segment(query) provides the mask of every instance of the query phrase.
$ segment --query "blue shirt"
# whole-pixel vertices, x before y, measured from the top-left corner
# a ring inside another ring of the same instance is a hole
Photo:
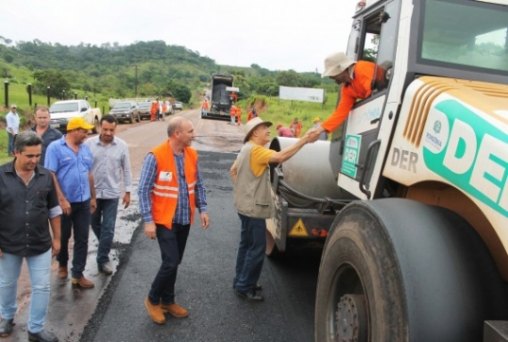
[[[66,143],[65,136],[52,142],[47,148],[44,167],[55,173],[63,193],[69,203],[75,203],[87,201],[91,198],[89,179],[89,174],[92,168],[93,162],[93,157],[89,147],[83,144],[79,145],[78,153],[76,154]]]
[[[139,183],[138,194],[141,214],[144,222],[153,222],[151,210],[151,199],[150,195],[156,178],[157,162],[155,156],[150,152],[145,158],[143,164]],[[177,167],[179,187],[178,200],[173,222],[180,224],[190,224],[190,214],[189,195],[184,173],[184,160],[183,155],[180,156],[174,155]],[[196,196],[195,195],[196,206],[200,212],[206,212],[207,208],[206,195],[206,189],[204,188],[198,168],[197,180],[195,188]]]

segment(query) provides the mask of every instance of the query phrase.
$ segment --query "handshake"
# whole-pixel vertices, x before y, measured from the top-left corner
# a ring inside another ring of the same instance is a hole
[[[305,140],[308,143],[312,143],[318,140],[322,132],[323,133],[325,131],[323,127],[319,126],[320,127],[315,127],[308,130],[301,139]]]

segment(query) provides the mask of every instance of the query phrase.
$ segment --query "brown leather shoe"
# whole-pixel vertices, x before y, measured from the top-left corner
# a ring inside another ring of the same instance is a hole
[[[60,266],[58,269],[58,274],[57,272],[58,278],[62,279],[66,279],[68,277],[68,273],[67,266]]]
[[[161,304],[161,308],[164,313],[168,313],[177,318],[181,318],[188,317],[189,313],[188,310],[178,304],[174,303],[170,304]]]
[[[146,309],[149,316],[152,320],[154,322],[157,324],[165,324],[166,320],[160,304],[155,305],[151,303],[148,297],[144,299],[144,304]]]
[[[76,287],[80,287],[84,289],[89,289],[94,287],[94,283],[88,279],[83,276],[79,278],[72,278],[72,285]]]

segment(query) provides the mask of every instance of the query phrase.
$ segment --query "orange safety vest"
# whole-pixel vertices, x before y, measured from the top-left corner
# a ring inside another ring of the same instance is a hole
[[[176,210],[179,189],[178,182],[178,174],[177,167],[169,141],[169,139],[152,150],[157,162],[156,178],[151,192],[152,210],[153,219],[156,224],[160,224],[171,230],[174,215]],[[192,224],[195,210],[195,187],[197,180],[197,170],[198,156],[197,151],[190,147],[184,148],[184,164],[185,168],[184,172],[188,187],[190,210],[190,221]]]
[[[155,115],[158,109],[158,103],[159,102],[156,101],[152,102],[150,112],[153,115]]]

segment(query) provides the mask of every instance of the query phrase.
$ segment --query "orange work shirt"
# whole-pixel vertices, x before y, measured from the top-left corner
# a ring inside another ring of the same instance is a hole
[[[371,95],[372,80],[373,80],[375,69],[375,63],[364,61],[359,61],[354,65],[353,78],[349,84],[343,84],[341,91],[341,96],[340,101],[335,111],[321,125],[327,132],[331,132],[338,128],[346,119],[357,99],[364,99]]]

